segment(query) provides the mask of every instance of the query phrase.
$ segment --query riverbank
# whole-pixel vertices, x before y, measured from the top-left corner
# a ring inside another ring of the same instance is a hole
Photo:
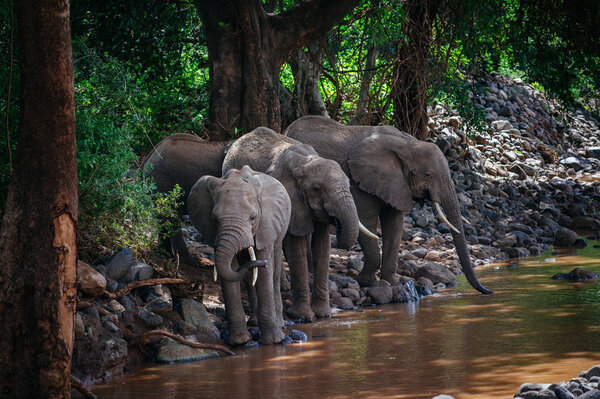
[[[476,266],[497,260],[541,254],[552,245],[559,247],[582,247],[587,243],[574,232],[586,230],[589,236],[597,238],[600,227],[600,132],[597,120],[583,112],[567,115],[568,124],[557,117],[558,109],[539,92],[517,80],[496,76],[485,82],[488,91],[473,94],[473,99],[486,111],[489,130],[469,137],[462,129],[462,119],[439,105],[430,111],[431,140],[437,143],[447,157],[464,216],[472,224],[464,229],[471,246],[471,256]],[[147,339],[147,345],[130,345],[146,333],[157,329],[175,333],[191,342],[222,344],[220,336],[227,330],[217,284],[212,281],[212,249],[195,243],[195,231],[188,227],[186,231],[193,252],[205,267],[194,268],[168,263],[150,265],[133,258],[130,251],[124,249],[100,265],[80,267],[80,279],[85,276],[85,286],[80,285],[82,304],[76,316],[76,342],[73,360],[73,374],[89,384],[120,374],[150,359],[166,362],[203,359],[224,353],[210,349],[200,349],[156,336]],[[330,297],[332,306],[340,310],[399,302],[413,301],[454,283],[460,267],[448,228],[436,217],[430,203],[424,202],[406,214],[402,250],[399,256],[399,283],[393,286],[383,280],[369,288],[360,288],[354,279],[362,267],[361,253],[358,244],[349,251],[334,250],[331,258]],[[114,293],[131,283],[157,277],[182,277],[191,283],[142,287],[120,296],[107,297],[104,292]],[[289,305],[291,289],[288,273],[282,285],[284,301]]]

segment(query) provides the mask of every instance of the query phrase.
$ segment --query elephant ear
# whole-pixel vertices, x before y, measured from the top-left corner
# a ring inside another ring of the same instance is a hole
[[[193,186],[188,197],[188,213],[193,224],[200,233],[207,244],[214,247],[217,233],[217,227],[212,216],[212,212],[215,205],[213,198],[212,193],[216,188],[223,184],[223,179],[218,178],[211,176],[203,176]]]
[[[409,211],[412,207],[412,195],[406,177],[403,163],[395,149],[402,144],[399,139],[390,134],[377,132],[360,141],[349,150],[348,157],[348,165],[352,180],[357,183],[360,189],[376,196],[391,206],[401,211]]]
[[[288,230],[292,234],[298,236],[310,236],[314,231],[314,226],[310,210],[298,181],[302,173],[302,166],[308,161],[310,156],[303,153],[303,151],[298,151],[293,146],[283,151],[267,171],[267,174],[278,180],[286,190],[291,202],[292,212]]]
[[[277,239],[282,238],[287,230],[290,219],[291,205],[289,197],[285,189],[281,183],[274,178],[266,174],[252,171],[252,179],[258,189],[259,199],[261,210],[261,214],[257,230],[255,234],[256,249],[261,250],[273,244]],[[247,166],[243,166],[242,171],[252,170]]]

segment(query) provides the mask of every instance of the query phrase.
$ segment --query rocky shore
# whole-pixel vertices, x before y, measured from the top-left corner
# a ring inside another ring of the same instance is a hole
[[[439,105],[430,110],[431,140],[437,144],[447,157],[460,202],[462,214],[471,224],[464,226],[474,264],[479,265],[496,260],[537,255],[553,246],[582,247],[588,244],[576,232],[585,232],[584,238],[598,239],[600,230],[600,130],[599,121],[583,111],[563,115],[544,95],[522,81],[501,76],[493,76],[481,82],[486,89],[472,94],[473,100],[486,114],[487,130],[471,135],[465,134],[462,117]],[[223,350],[195,347],[189,343],[222,344],[221,337],[227,329],[218,287],[211,279],[214,250],[197,242],[195,229],[186,226],[184,232],[192,251],[205,267],[196,269],[177,264],[166,277],[183,277],[189,283],[168,284],[164,283],[123,290],[137,282],[166,276],[146,263],[136,260],[128,249],[123,249],[101,264],[89,266],[81,262],[78,267],[78,285],[80,296],[75,328],[76,343],[73,358],[73,375],[89,384],[103,380],[150,359],[162,362],[190,361],[222,355]],[[439,289],[454,285],[460,267],[449,229],[436,217],[431,203],[423,202],[405,215],[402,251],[399,255],[399,284],[392,285],[382,280],[371,287],[361,288],[354,279],[363,266],[359,244],[349,251],[333,250],[330,266],[329,292],[332,306],[342,310],[398,302],[414,301]],[[519,396],[525,398],[570,398],[564,390],[575,394],[574,383],[583,393],[598,385],[599,372],[552,388],[543,385],[538,390],[520,387]],[[282,282],[284,305],[290,305],[291,287],[287,272]],[[287,332],[291,340],[306,340],[299,331],[293,331],[292,320]],[[181,340],[170,339],[163,332],[177,335]],[[144,335],[157,330],[154,335]]]

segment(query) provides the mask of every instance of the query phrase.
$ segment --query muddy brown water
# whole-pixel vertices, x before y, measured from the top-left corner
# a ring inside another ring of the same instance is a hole
[[[94,386],[93,391],[101,398],[360,398],[431,398],[439,394],[448,394],[458,398],[511,398],[523,382],[549,383],[568,380],[594,365],[600,363],[600,280],[578,283],[550,280],[552,274],[569,271],[576,266],[600,272],[600,250],[590,246],[576,254],[550,255],[522,260],[517,264],[489,265],[477,268],[478,275],[485,286],[494,290],[495,294],[488,296],[477,295],[462,278],[459,286],[428,297],[416,303],[389,305],[357,312],[343,312],[328,320],[294,326],[309,335],[309,342],[282,346],[236,349],[237,355],[191,363],[153,366],[137,370],[106,384]]]

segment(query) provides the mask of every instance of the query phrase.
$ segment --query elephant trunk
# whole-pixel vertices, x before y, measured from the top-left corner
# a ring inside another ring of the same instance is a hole
[[[460,212],[460,207],[456,196],[452,191],[452,194],[444,196],[441,201],[443,210],[446,212],[447,219],[450,224],[456,228],[455,230],[451,228],[454,243],[461,265],[463,271],[467,279],[471,286],[483,294],[492,294],[493,291],[486,289],[478,280],[475,274],[470,258],[470,252],[466,240],[463,227],[462,218]]]
[[[359,231],[359,222],[356,208],[353,200],[350,195],[340,195],[336,201],[334,201],[335,205],[334,209],[326,209],[329,215],[336,218],[342,233],[337,236],[337,246],[343,249],[348,249],[353,246],[357,239]]]
[[[249,231],[245,234],[244,230],[230,226],[231,225],[240,224],[237,222],[219,226],[216,242],[215,263],[215,267],[218,274],[224,281],[233,282],[243,280],[251,269],[258,267],[262,267],[266,266],[266,261],[262,260],[251,260],[238,268],[237,270],[233,270],[232,265],[233,260],[237,253],[252,247],[253,243],[252,235]]]

